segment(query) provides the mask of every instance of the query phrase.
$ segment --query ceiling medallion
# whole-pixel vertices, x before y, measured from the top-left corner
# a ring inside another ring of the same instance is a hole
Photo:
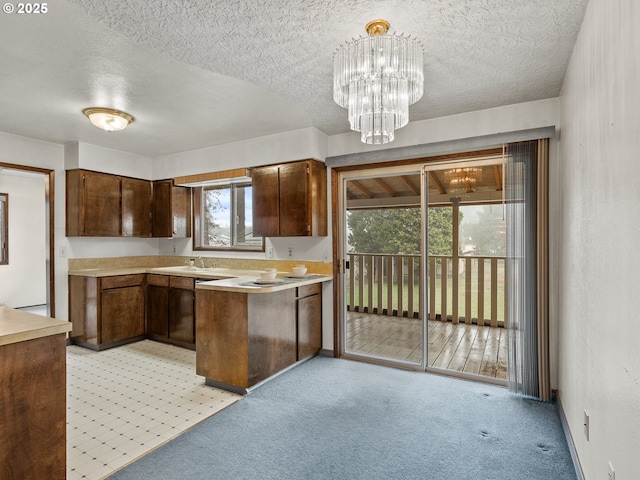
[[[97,127],[106,131],[119,131],[125,128],[135,120],[131,115],[118,110],[98,107],[91,107],[83,110],[83,114],[88,117],[92,124]]]
[[[408,107],[422,97],[424,77],[423,68],[423,50],[419,40],[402,35],[387,35],[390,24],[385,20],[379,19],[368,23],[365,28],[369,36],[356,39],[339,47],[334,57],[334,101],[339,105],[348,109],[348,119],[352,130],[361,132],[361,142],[368,144],[384,144],[393,141],[395,130],[406,125],[409,119]]]

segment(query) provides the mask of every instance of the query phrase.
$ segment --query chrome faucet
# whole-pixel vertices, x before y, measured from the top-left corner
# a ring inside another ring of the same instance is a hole
[[[198,256],[198,261],[200,269],[201,268],[205,268],[205,262],[202,256]]]

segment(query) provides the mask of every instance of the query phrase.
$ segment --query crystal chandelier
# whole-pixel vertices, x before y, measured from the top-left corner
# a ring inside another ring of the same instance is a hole
[[[466,168],[457,168],[445,171],[444,176],[445,181],[448,182],[452,192],[461,191],[468,193],[472,193],[476,191],[476,186],[478,181],[482,181],[483,177],[482,168],[476,167],[468,167]]]
[[[361,142],[368,144],[384,144],[393,141],[395,129],[405,126],[409,119],[409,107],[423,96],[423,52],[421,44],[417,39],[400,35],[387,35],[390,24],[386,20],[378,19],[367,24],[365,28],[369,36],[355,39],[338,48],[334,58],[334,102],[347,109],[351,129],[361,132]]]

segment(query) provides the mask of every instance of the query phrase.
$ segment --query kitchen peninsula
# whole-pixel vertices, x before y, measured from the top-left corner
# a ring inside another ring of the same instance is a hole
[[[0,305],[0,406],[0,446],[0,479],[32,478],[61,479],[66,478],[66,332],[72,329],[69,322],[49,318]]]
[[[196,292],[196,373],[205,377],[207,384],[244,394],[261,382],[296,363],[316,354],[321,348],[322,283],[331,280],[331,276],[309,275],[303,278],[279,277],[275,283],[262,285],[255,282],[255,276],[199,283]]]

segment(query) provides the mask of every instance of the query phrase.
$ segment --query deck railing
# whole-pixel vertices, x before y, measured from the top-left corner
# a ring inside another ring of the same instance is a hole
[[[500,327],[506,326],[505,309],[505,275],[506,257],[484,256],[462,256],[458,257],[434,255],[428,257],[428,284],[427,307],[428,319]],[[423,318],[420,311],[421,271],[421,257],[417,255],[397,255],[348,253],[350,267],[347,272],[347,307],[349,311],[413,318]]]

